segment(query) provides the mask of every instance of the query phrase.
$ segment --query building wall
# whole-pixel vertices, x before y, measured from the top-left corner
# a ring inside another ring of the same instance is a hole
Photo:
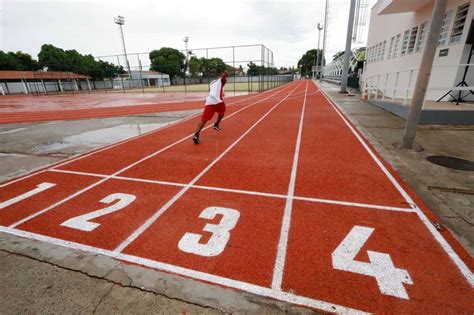
[[[432,8],[433,4],[429,4],[415,12],[377,15],[384,3],[380,1],[372,8],[367,47],[368,51],[364,79],[365,83],[377,85],[381,91],[385,91],[385,96],[392,97],[397,78],[396,72],[400,72],[398,76],[398,85],[395,98],[406,98],[406,88],[411,80],[410,89],[407,98],[411,98],[421,58],[423,46],[417,51],[417,46],[420,39],[420,25],[431,20]],[[457,8],[470,1],[462,0],[448,0],[446,13],[451,11],[451,17],[447,29],[448,30],[446,44],[438,47],[436,53],[426,99],[435,100],[444,94],[450,87],[454,86],[460,81],[464,68],[455,65],[467,62],[470,45],[464,45],[474,11],[474,3],[471,2],[460,42],[449,44],[450,39]],[[405,31],[410,30],[418,25],[414,51],[401,56],[401,52]],[[400,34],[400,40],[397,46],[397,56],[393,57],[394,48],[390,49],[391,38]],[[474,69],[470,69],[467,81],[469,85],[474,85]],[[439,50],[449,48],[447,57],[439,57]],[[429,25],[426,23],[424,36],[425,40]]]

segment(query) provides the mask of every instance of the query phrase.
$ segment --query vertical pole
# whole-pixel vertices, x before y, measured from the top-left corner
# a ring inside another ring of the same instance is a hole
[[[385,99],[386,91],[388,82],[389,74],[387,73],[385,77],[384,88],[383,90],[382,101],[386,100]]]
[[[396,97],[396,93],[398,86],[399,76],[400,72],[397,72],[396,75],[395,84],[393,92],[392,101],[394,101]]]
[[[344,62],[341,85],[340,93],[347,93],[347,81],[351,55],[351,47],[353,28],[354,24],[355,6],[356,0],[351,0],[350,7],[348,25],[346,37],[346,44],[344,58]]]
[[[322,66],[325,66],[325,58],[324,58],[326,51],[326,40],[327,36],[328,20],[328,1],[330,0],[326,0],[325,4],[325,8],[324,25],[323,41],[322,54]]]
[[[417,127],[421,114],[422,107],[424,102],[426,91],[429,81],[432,67],[440,34],[441,26],[447,6],[447,0],[436,0],[434,5],[430,24],[426,38],[425,45],[423,49],[421,62],[415,85],[414,94],[412,98],[410,111],[408,116],[401,147],[410,149],[412,148],[416,132]]]
[[[130,66],[127,55],[125,43],[123,31],[122,24],[119,24],[121,33],[122,42],[125,56],[127,70],[130,77],[131,74],[130,69]]]
[[[235,63],[235,46],[232,46],[233,58],[233,67],[234,77],[233,75],[234,94],[235,96],[236,88],[236,80]]]
[[[86,79],[87,84],[89,93],[91,92],[91,88],[89,79]]]
[[[123,77],[118,74],[120,78],[121,82],[121,88],[124,93],[125,93],[125,89],[123,81]],[[119,67],[121,66],[120,64],[119,55],[115,56],[117,57],[117,59]],[[104,82],[104,89],[105,87],[105,80]]]
[[[59,79],[58,80],[59,91],[61,92],[64,92],[61,80]]]
[[[140,80],[141,90],[142,88],[142,93],[144,93],[143,79],[142,76],[142,67],[140,57],[139,59],[139,55],[137,52],[137,58],[139,65]]]
[[[409,78],[407,87],[405,93],[404,102],[403,100],[403,105],[406,105],[407,104],[407,100],[409,95],[410,89],[411,84],[414,70],[410,70]]]

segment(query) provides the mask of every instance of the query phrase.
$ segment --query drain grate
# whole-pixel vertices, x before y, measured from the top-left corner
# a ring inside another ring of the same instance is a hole
[[[457,170],[470,171],[474,171],[474,162],[463,159],[447,156],[430,156],[426,158],[429,162],[445,167]]]

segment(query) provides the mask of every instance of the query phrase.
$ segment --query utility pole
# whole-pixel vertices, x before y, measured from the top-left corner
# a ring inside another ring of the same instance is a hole
[[[188,53],[189,55],[188,45],[189,37],[187,36],[186,35],[183,39],[183,40],[185,44],[186,53],[185,56],[185,65],[184,76],[183,78],[184,82],[185,92],[187,92],[186,83],[186,74],[188,66]]]
[[[346,44],[344,58],[344,62],[340,92],[341,93],[347,93],[347,81],[351,55],[351,47],[352,37],[354,22],[355,8],[356,0],[351,0],[350,5],[349,18],[346,39]]]
[[[322,66],[325,66],[325,60],[326,48],[326,44],[328,24],[328,1],[330,0],[326,0],[325,5],[325,10],[324,25],[323,40],[322,59]]]
[[[318,22],[317,26],[318,34],[318,44],[317,55],[316,68],[316,72],[315,79],[317,79],[319,72],[319,78],[321,78],[320,71],[320,57],[321,53],[320,48],[320,32],[323,28],[319,22]]]
[[[130,66],[127,55],[124,37],[123,30],[122,26],[123,26],[125,22],[125,18],[124,17],[119,15],[115,19],[114,17],[114,22],[119,25],[120,29],[123,47],[124,52],[125,56],[126,65],[129,76],[131,76],[130,67]]]
[[[417,127],[421,113],[430,76],[438,42],[442,23],[445,13],[447,4],[447,0],[436,0],[433,8],[430,25],[427,34],[425,45],[423,49],[421,62],[415,85],[414,93],[411,102],[411,106],[404,133],[402,144],[402,148],[412,149]]]

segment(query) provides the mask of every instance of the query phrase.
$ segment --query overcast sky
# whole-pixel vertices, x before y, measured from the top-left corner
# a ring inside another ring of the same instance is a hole
[[[317,22],[324,23],[324,10],[325,0],[222,0],[218,1],[206,0],[183,1],[177,0],[81,0],[0,0],[0,50],[26,52],[36,58],[42,44],[49,43],[64,49],[75,49],[81,53],[99,56],[123,53],[118,26],[112,21],[116,15],[124,15],[126,20],[124,30],[127,53],[146,52],[166,46],[184,50],[183,36],[189,36],[189,49],[207,47],[255,44],[263,44],[273,51],[275,66],[294,66],[304,52],[317,47]],[[344,49],[350,0],[330,0],[326,58],[329,58],[336,52]],[[236,60],[261,59],[259,50],[236,50]],[[214,51],[215,55],[223,54],[221,58],[233,60],[230,51]],[[369,0],[369,5],[373,4],[376,0]]]

